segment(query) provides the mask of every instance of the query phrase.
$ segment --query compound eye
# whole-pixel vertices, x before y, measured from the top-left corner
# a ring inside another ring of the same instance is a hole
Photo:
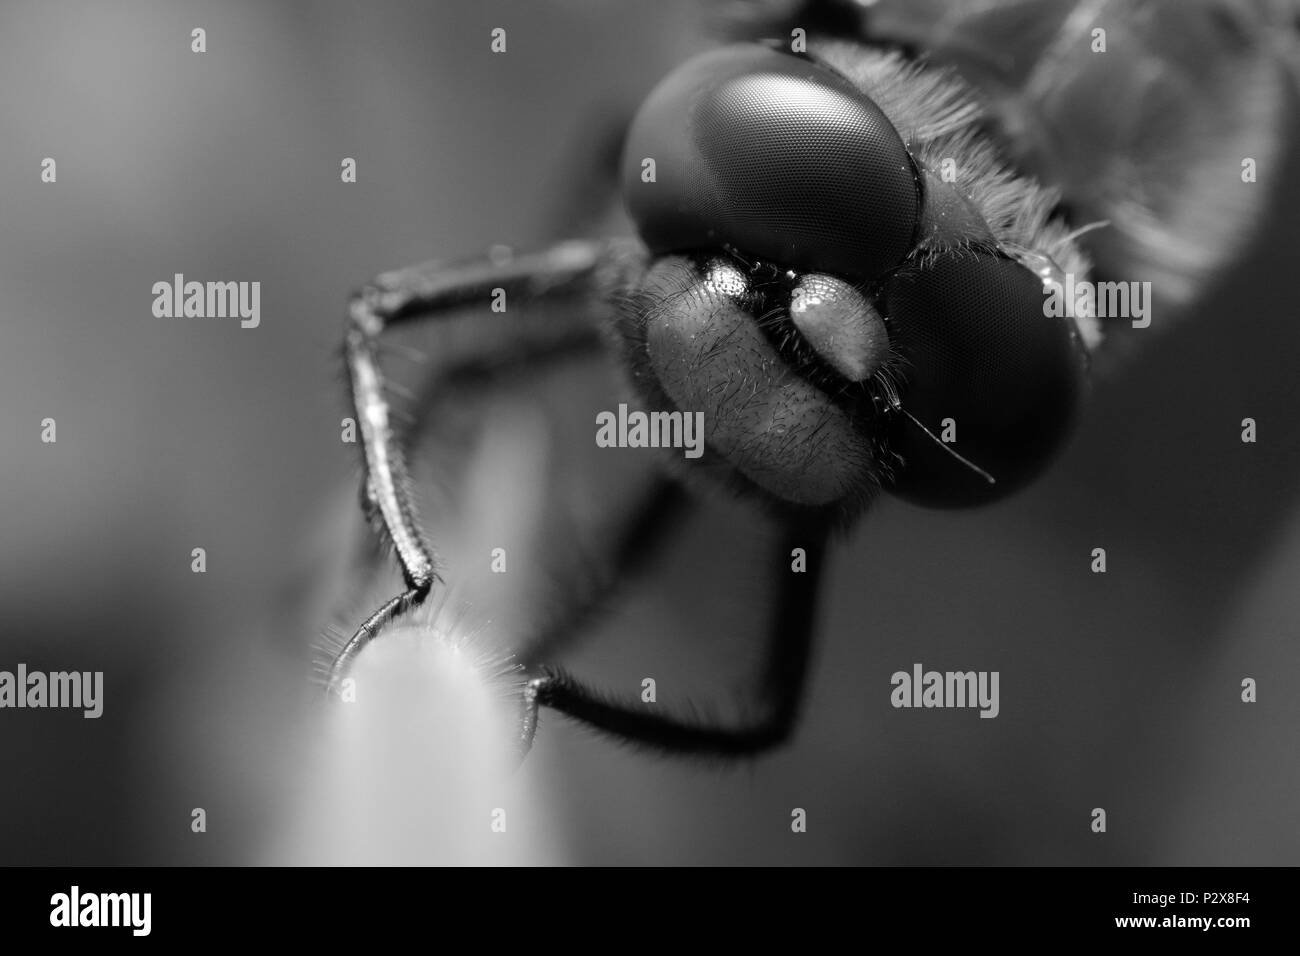
[[[635,117],[624,149],[623,190],[627,208],[646,244],[657,254],[719,249],[725,246],[794,270],[835,274],[852,281],[870,280],[897,266],[911,249],[917,234],[920,201],[916,173],[900,136],[878,106],[839,74],[810,61],[759,46],[733,46],[705,54],[681,66],[655,89]]]
[[[902,407],[921,424],[896,414],[890,428],[890,448],[903,458],[892,491],[917,503],[940,507],[971,505],[993,500],[1024,486],[1044,468],[1069,434],[1083,387],[1085,356],[1069,319],[1046,316],[1041,280],[1012,260],[970,252],[940,256],[925,268],[891,279],[882,296],[894,349],[903,359]],[[993,485],[935,441],[948,437],[947,447],[995,478]]]

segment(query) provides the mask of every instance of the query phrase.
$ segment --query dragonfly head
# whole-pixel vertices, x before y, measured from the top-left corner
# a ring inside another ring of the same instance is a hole
[[[704,54],[680,67],[653,91],[631,124],[623,159],[623,199],[653,260],[623,316],[637,382],[649,403],[667,410],[703,411],[707,465],[780,505],[853,515],[881,488],[926,505],[949,506],[985,503],[1022,487],[1042,470],[1069,432],[1082,389],[1083,351],[1072,323],[1045,314],[1042,279],[1006,252],[976,203],[909,148],[893,119],[861,88],[827,65],[762,46],[738,45]]]

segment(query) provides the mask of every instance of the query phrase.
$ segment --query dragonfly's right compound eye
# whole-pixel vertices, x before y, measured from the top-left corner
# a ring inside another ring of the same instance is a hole
[[[732,46],[696,57],[671,74],[651,94],[633,121],[624,152],[623,187],[625,202],[644,242],[657,255],[732,247],[745,255],[799,271],[827,273],[853,281],[874,280],[899,264],[916,243],[921,202],[918,175],[900,135],[877,105],[840,75],[816,63],[762,46]]]

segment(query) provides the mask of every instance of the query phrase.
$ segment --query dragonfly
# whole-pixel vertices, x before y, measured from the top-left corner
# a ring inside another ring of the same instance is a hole
[[[592,347],[623,376],[628,405],[662,417],[702,415],[704,451],[695,459],[662,447],[657,482],[609,550],[614,582],[650,545],[663,513],[706,486],[745,501],[776,524],[765,664],[745,721],[711,722],[610,694],[543,660],[530,666],[519,697],[518,751],[528,753],[544,706],[629,742],[671,753],[729,757],[763,752],[788,740],[798,719],[824,559],[834,539],[885,493],[936,508],[978,507],[1015,493],[1043,474],[1068,438],[1097,368],[1139,334],[1084,310],[1048,315],[1045,294],[1067,282],[1132,278],[1150,281],[1164,316],[1176,316],[1239,255],[1267,199],[1267,188],[1243,188],[1245,166],[1275,172],[1285,145],[1283,120],[1296,95],[1296,10],[1285,2],[1163,2],[879,1],[740,5],[743,38],[686,61],[649,94],[627,129],[617,183],[636,236],[562,242],[538,252],[414,266],[379,275],[351,300],[343,350],[364,463],[363,508],[396,557],[404,586],[361,621],[329,663],[325,686],[337,694],[364,648],[446,591],[449,573],[414,508],[408,434],[396,422],[383,342],[411,326],[436,330],[450,317],[503,304],[510,333],[496,355],[438,368],[421,394],[452,402],[443,382],[473,376],[492,363],[525,369]],[[547,632],[568,633],[588,626],[600,593],[573,597]],[[588,320],[556,326],[518,319],[519,306],[569,305]],[[524,644],[548,647],[547,635],[530,635]],[[1190,189],[1207,203],[1180,202]]]

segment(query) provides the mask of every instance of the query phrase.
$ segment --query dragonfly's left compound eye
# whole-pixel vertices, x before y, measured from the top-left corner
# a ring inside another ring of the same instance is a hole
[[[980,252],[941,255],[919,270],[895,277],[885,288],[883,299],[893,346],[904,362],[902,406],[916,421],[900,415],[892,422],[890,444],[903,461],[892,490],[901,496],[929,506],[964,506],[992,500],[1024,486],[1042,470],[1070,432],[1084,384],[1085,358],[1071,319],[1045,315],[1043,284],[1032,272],[1012,260]],[[992,484],[950,451],[994,476]]]
[[[898,132],[877,105],[837,73],[810,61],[759,46],[735,46],[704,54],[676,70],[650,95],[633,122],[624,152],[623,195],[644,242],[657,255],[728,248],[790,269],[835,274],[852,281],[872,280],[898,265],[915,245],[921,199],[915,169]]]

